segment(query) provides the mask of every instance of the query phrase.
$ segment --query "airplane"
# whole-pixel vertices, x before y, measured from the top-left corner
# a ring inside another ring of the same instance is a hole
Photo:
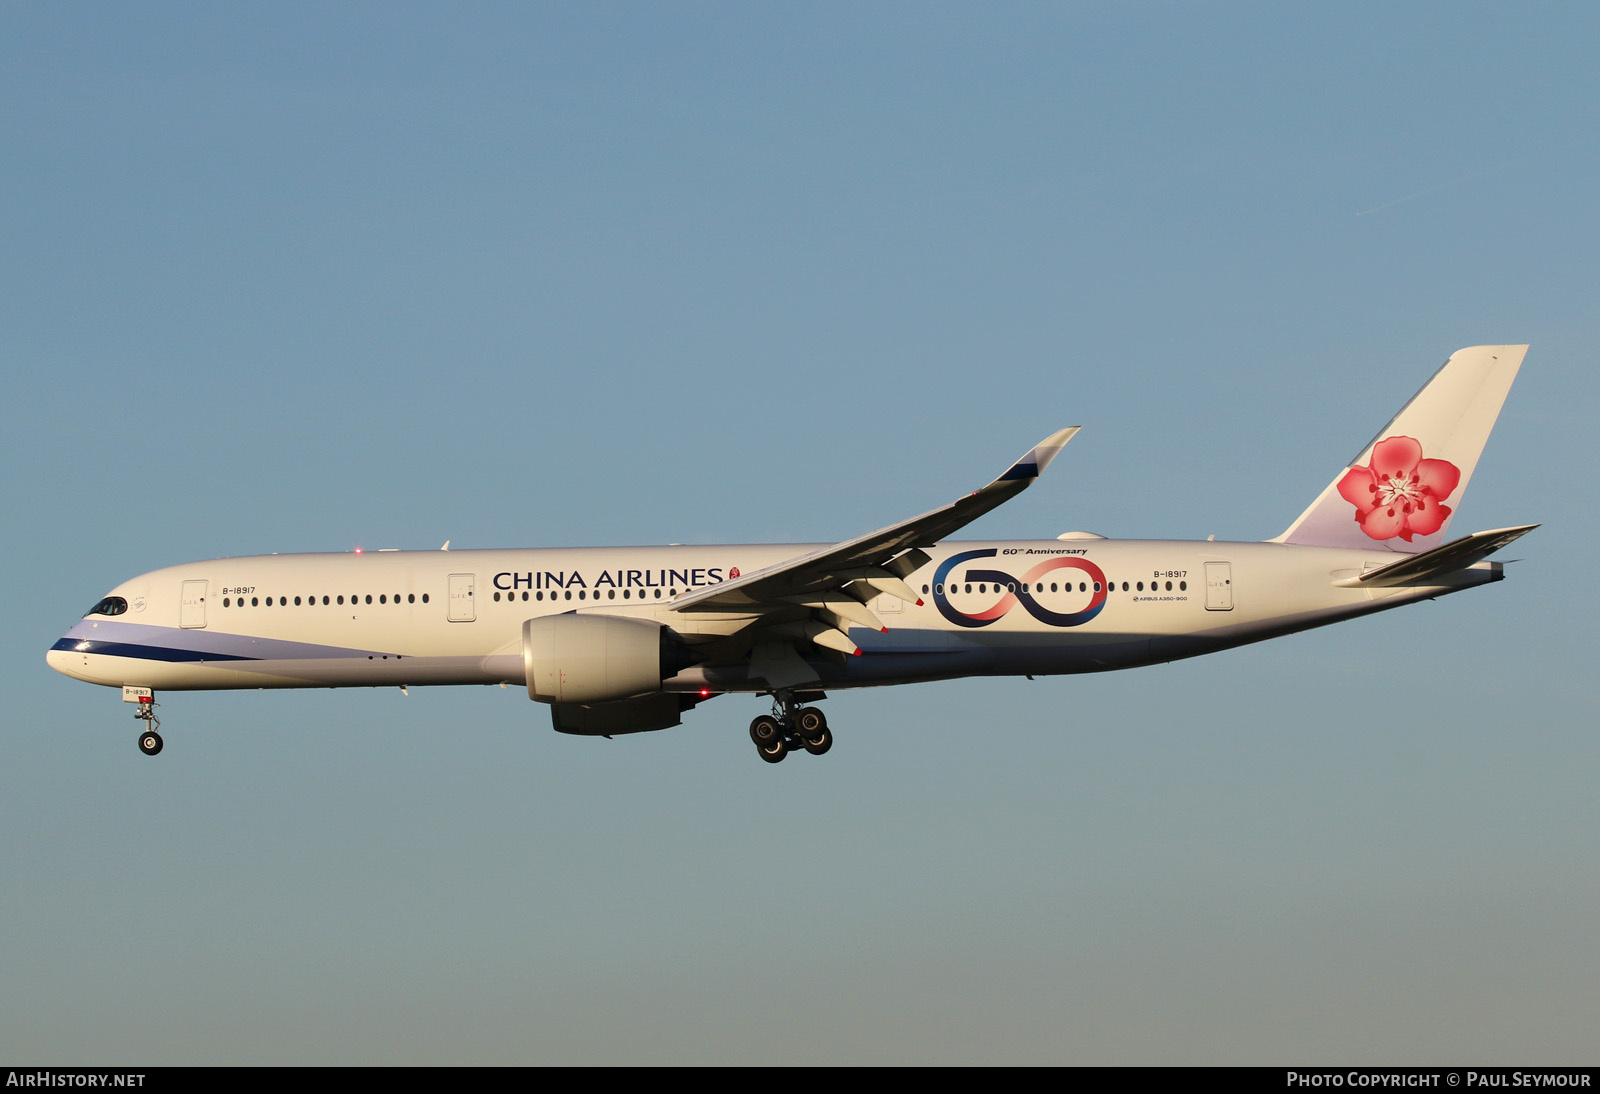
[[[78,680],[119,688],[143,724],[138,746],[149,756],[162,751],[155,692],[216,689],[515,684],[550,709],[555,731],[604,737],[676,727],[697,704],[731,692],[769,697],[772,708],[749,723],[759,757],[775,764],[794,751],[825,754],[834,736],[818,703],[834,690],[969,677],[1068,674],[1131,668],[1211,653],[1501,581],[1505,564],[1487,558],[1538,525],[1492,529],[1446,541],[1449,526],[1528,346],[1477,346],[1458,351],[1280,535],[1264,542],[1122,541],[1079,531],[1044,540],[948,542],[946,537],[1030,487],[1079,429],[1054,432],[982,489],[928,512],[842,543],[483,550],[365,551],[224,558],[155,570],[113,588],[46,653],[49,666]]]

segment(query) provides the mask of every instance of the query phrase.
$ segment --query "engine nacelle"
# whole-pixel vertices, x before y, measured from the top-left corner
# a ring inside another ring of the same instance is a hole
[[[548,703],[602,703],[661,692],[662,679],[677,672],[665,628],[657,622],[607,615],[564,614],[533,618],[524,622],[522,642],[526,684],[531,700]]]
[[[656,694],[632,699],[593,704],[559,703],[551,705],[552,725],[557,732],[580,735],[607,736],[667,729],[681,724],[683,711],[694,706],[697,700],[687,695],[661,692]]]

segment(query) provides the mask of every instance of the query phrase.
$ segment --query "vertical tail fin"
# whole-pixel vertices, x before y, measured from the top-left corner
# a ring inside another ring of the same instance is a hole
[[[1404,553],[1420,552],[1440,545],[1528,347],[1527,345],[1471,347],[1457,351],[1282,535],[1270,542],[1306,545],[1388,549]]]

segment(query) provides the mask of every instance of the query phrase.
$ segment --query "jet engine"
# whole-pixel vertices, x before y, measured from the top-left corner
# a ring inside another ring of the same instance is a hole
[[[679,649],[664,626],[653,621],[606,615],[566,614],[533,618],[524,622],[522,643],[526,683],[530,699],[546,703],[602,703],[661,692],[662,681],[680,669]]]

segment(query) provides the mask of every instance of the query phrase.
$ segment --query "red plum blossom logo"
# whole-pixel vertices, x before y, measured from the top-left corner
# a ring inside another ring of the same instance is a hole
[[[1397,536],[1410,543],[1414,535],[1426,536],[1438,531],[1453,511],[1442,503],[1453,493],[1460,481],[1460,469],[1446,460],[1422,458],[1422,445],[1415,439],[1404,435],[1384,439],[1373,446],[1370,466],[1353,466],[1338,483],[1338,492],[1357,509],[1355,519],[1369,538],[1384,541]]]

